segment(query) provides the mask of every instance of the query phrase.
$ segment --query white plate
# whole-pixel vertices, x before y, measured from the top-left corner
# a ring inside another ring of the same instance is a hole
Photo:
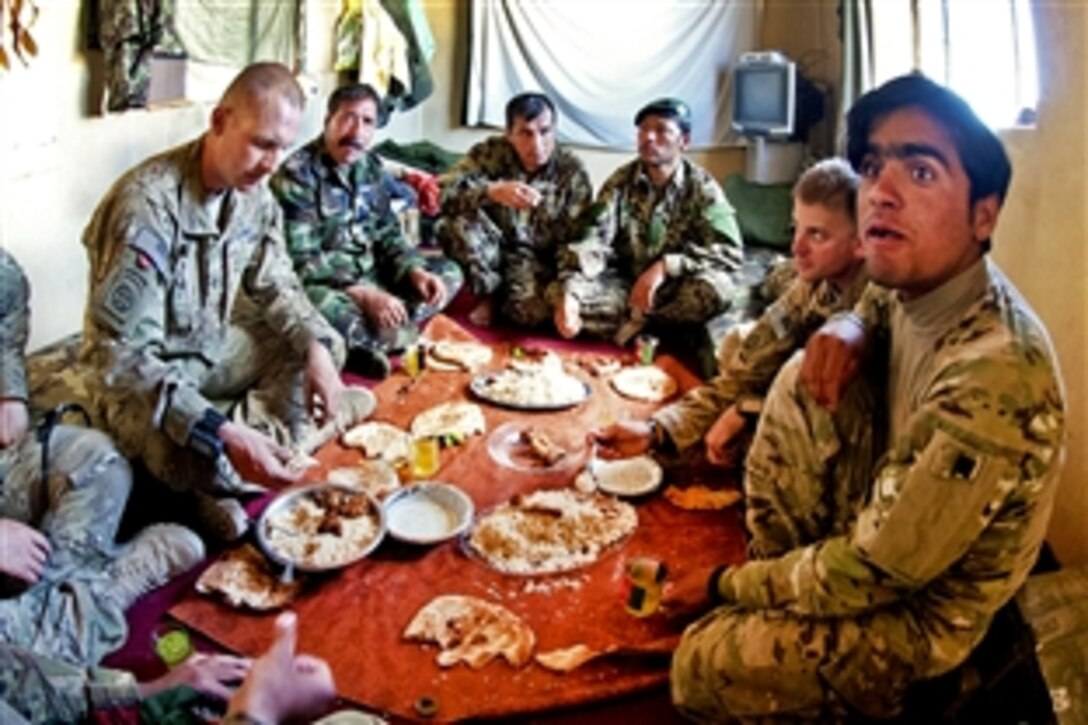
[[[542,461],[532,454],[530,445],[522,441],[522,432],[533,425],[521,419],[508,422],[496,428],[488,438],[488,452],[492,459],[501,466],[525,473],[553,473],[568,470],[583,461],[585,450],[584,434],[572,431],[557,431],[550,429],[542,431],[568,453],[551,466],[544,465]]]
[[[610,460],[598,459],[592,463],[592,475],[599,490],[618,496],[625,497],[640,496],[656,490],[662,484],[663,472],[661,467],[651,456],[642,456]]]
[[[460,489],[449,484],[436,482],[421,482],[396,491],[387,498],[383,504],[388,534],[401,541],[417,544],[432,544],[457,536],[466,530],[472,520],[475,508],[471,498]]]

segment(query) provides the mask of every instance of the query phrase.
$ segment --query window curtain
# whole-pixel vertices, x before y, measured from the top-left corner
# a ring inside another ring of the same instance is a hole
[[[465,120],[466,124],[505,127],[504,106],[511,96],[527,91],[543,91],[556,105],[559,117],[558,136],[567,143],[591,147],[634,149],[633,118],[638,109],[653,99],[666,96],[679,97],[690,105],[693,115],[692,143],[696,148],[724,145],[736,141],[730,129],[732,78],[730,71],[740,53],[758,48],[762,0],[687,0],[678,3],[655,0],[473,0],[471,11],[471,42]]]

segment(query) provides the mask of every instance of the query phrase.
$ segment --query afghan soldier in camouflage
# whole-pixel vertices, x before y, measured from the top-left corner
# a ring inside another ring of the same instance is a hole
[[[985,255],[1012,172],[1002,144],[961,99],[917,74],[898,78],[862,97],[848,115],[847,156],[860,174],[858,217],[868,274],[892,294],[862,297],[858,314],[833,318],[810,342],[805,353],[786,365],[769,394],[748,460],[746,492],[775,502],[779,526],[765,529],[767,558],[713,570],[684,572],[664,601],[674,608],[720,605],[688,628],[674,656],[671,677],[672,697],[680,710],[695,719],[720,721],[765,716],[830,718],[896,716],[909,685],[960,666],[983,637],[994,615],[1025,581],[1045,537],[1064,449],[1063,387],[1047,331],[1014,287]],[[812,511],[853,486],[857,515],[841,529]],[[882,388],[857,380],[843,394],[841,370],[861,369],[860,352],[867,343],[868,369],[888,372]]]
[[[0,599],[0,722],[36,721],[73,722],[87,718],[92,709],[135,701],[141,694],[131,674],[93,667],[105,655],[122,645],[128,631],[123,611],[141,594],[198,563],[203,557],[203,544],[195,534],[177,525],[155,525],[144,530],[128,545],[115,544],[115,537],[131,486],[131,469],[106,436],[97,431],[63,425],[37,433],[29,427],[24,351],[27,339],[29,287],[20,267],[7,252],[0,248],[0,583],[9,595],[16,584],[20,593]]]
[[[807,170],[793,187],[793,264],[797,276],[780,298],[760,317],[723,362],[721,373],[707,384],[691,390],[677,402],[651,415],[650,422],[622,421],[597,434],[597,440],[607,448],[616,448],[623,455],[637,455],[653,447],[682,453],[703,441],[707,460],[714,465],[728,467],[738,464],[750,426],[758,416],[761,402],[775,375],[793,352],[802,348],[810,335],[834,313],[853,308],[866,284],[855,220],[857,176],[843,159],[826,159]]]
[[[348,347],[348,369],[367,375],[384,378],[391,370],[385,352],[402,350],[417,339],[420,325],[444,307],[460,289],[463,277],[455,262],[439,257],[426,257],[408,243],[390,203],[397,191],[394,180],[383,168],[379,157],[366,153],[378,121],[379,96],[369,85],[355,84],[337,89],[329,98],[323,135],[289,156],[270,182],[284,209],[287,243],[297,273],[311,301],[344,337]]]
[[[636,115],[639,158],[615,171],[603,186],[588,214],[588,232],[565,252],[560,273],[564,295],[555,315],[556,327],[564,337],[574,337],[583,331],[600,336],[615,336],[622,345],[646,322],[670,326],[704,321],[726,310],[731,303],[734,287],[731,275],[743,262],[742,238],[735,215],[718,183],[704,170],[682,156],[690,140],[691,117],[687,104],[675,99],[661,99],[644,106]]]
[[[209,535],[227,539],[240,536],[247,526],[246,514],[234,495],[261,488],[252,482],[283,484],[297,481],[301,472],[285,466],[293,453],[285,446],[312,430],[311,408],[315,395],[328,415],[334,413],[344,392],[335,360],[343,361],[343,340],[308,300],[294,272],[283,241],[281,207],[262,183],[297,133],[304,97],[292,74],[280,64],[258,62],[237,75],[212,113],[210,129],[200,138],[142,163],[115,183],[94,214],[83,236],[90,263],[90,295],[85,317],[81,355],[94,413],[128,456],[139,461],[157,479],[175,489],[195,492],[198,512]]]
[[[593,188],[583,163],[571,152],[556,145],[557,114],[551,100],[540,93],[525,93],[512,98],[506,106],[506,133],[475,145],[452,170],[441,178],[442,218],[435,232],[446,253],[463,267],[472,293],[481,299],[469,318],[481,325],[489,325],[497,308],[508,321],[523,327],[538,327],[550,321],[561,296],[557,282],[559,250],[578,237],[579,218],[592,200]]]

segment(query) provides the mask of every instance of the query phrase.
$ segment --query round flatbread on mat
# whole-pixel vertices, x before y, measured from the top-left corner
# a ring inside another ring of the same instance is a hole
[[[392,465],[384,460],[364,460],[354,465],[337,468],[330,471],[327,476],[328,482],[363,491],[379,499],[400,488],[400,481],[395,470]]]
[[[566,572],[591,564],[598,560],[609,547],[623,540],[636,529],[638,521],[637,513],[631,505],[609,496],[584,493],[567,488],[554,490],[539,490],[529,494],[516,496],[480,518],[470,531],[466,544],[470,552],[498,571],[518,575],[536,575]]]
[[[515,614],[502,606],[474,597],[463,595],[441,595],[432,600],[418,611],[403,633],[404,639],[437,643],[442,649],[435,661],[444,668],[463,662],[475,670],[482,667],[497,656],[502,656],[511,666],[520,667],[528,662],[535,646],[535,636],[531,628]]]
[[[408,458],[409,452],[409,444],[411,437],[407,432],[396,426],[389,423],[377,421],[368,421],[355,426],[344,432],[341,439],[343,444],[348,447],[360,448],[367,458],[378,458],[392,463]]]
[[[291,602],[301,589],[302,581],[297,579],[289,583],[283,583],[268,560],[250,543],[228,552],[204,571],[196,583],[196,590],[203,594],[220,597],[230,606],[258,611],[265,611],[282,608]]]
[[[465,371],[474,372],[486,366],[492,360],[493,352],[490,346],[471,341],[456,341],[440,340],[431,344],[427,350],[426,364],[428,368],[440,371]]]
[[[411,434],[415,437],[438,437],[448,435],[466,437],[485,432],[486,424],[480,406],[466,402],[450,402],[435,406],[417,414],[411,423]]]
[[[676,393],[678,387],[675,378],[659,368],[651,365],[626,367],[611,377],[611,383],[614,389],[625,397],[648,402],[663,402]]]

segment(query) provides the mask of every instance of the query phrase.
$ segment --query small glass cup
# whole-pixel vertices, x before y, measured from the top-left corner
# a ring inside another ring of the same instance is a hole
[[[410,346],[403,352],[401,360],[401,366],[409,377],[413,379],[417,378],[422,372],[424,365],[424,353],[422,345],[416,344]]]
[[[642,334],[637,337],[635,342],[636,358],[639,363],[643,365],[649,365],[653,364],[656,354],[656,348],[658,344],[658,339],[654,336],[646,334]]]
[[[181,664],[192,655],[195,651],[190,637],[186,629],[180,625],[168,624],[159,628],[153,633],[154,651],[167,667],[172,669]]]
[[[663,562],[647,557],[638,557],[627,561],[625,568],[625,575],[627,584],[626,609],[632,616],[643,617],[651,615],[659,608],[663,586],[668,571]]]
[[[440,467],[440,447],[438,437],[417,437],[412,439],[410,450],[409,467],[410,475],[416,479],[425,479],[434,476]]]

